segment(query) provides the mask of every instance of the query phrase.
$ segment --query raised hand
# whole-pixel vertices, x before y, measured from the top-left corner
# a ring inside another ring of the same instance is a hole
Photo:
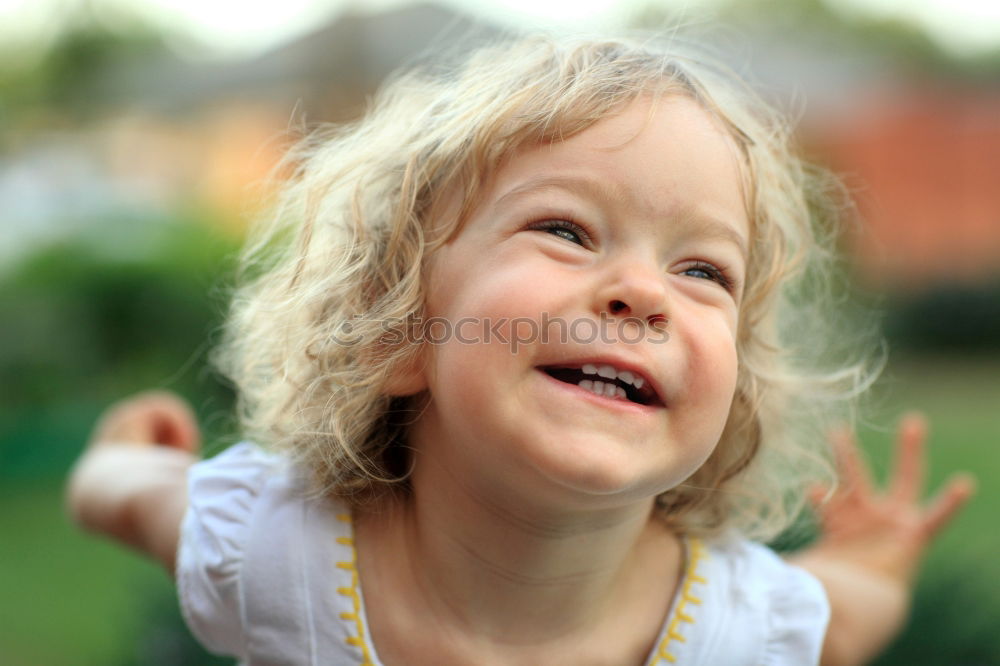
[[[922,415],[913,412],[905,416],[898,427],[894,465],[884,491],[873,483],[869,469],[859,453],[854,435],[846,429],[830,434],[842,482],[831,494],[824,488],[814,488],[811,498],[816,509],[821,528],[821,536],[815,547],[879,573],[909,583],[927,544],[956,514],[974,492],[974,482],[968,475],[957,475],[950,479],[929,503],[921,503],[925,480],[927,425]]]
[[[825,587],[831,606],[831,616],[821,662],[824,666],[865,665],[891,641],[902,626],[909,609],[914,576],[923,553],[930,541],[955,515],[974,492],[974,481],[967,475],[954,476],[929,503],[923,503],[927,425],[923,417],[916,413],[905,416],[898,427],[895,460],[885,491],[872,481],[870,471],[858,450],[854,434],[843,429],[830,435],[842,481],[835,489],[817,488],[810,494],[822,529],[815,544],[788,559],[813,573]]]
[[[158,559],[172,572],[180,522],[186,508],[186,477],[188,468],[197,460],[201,437],[193,412],[181,398],[167,392],[148,392],[139,394],[110,407],[99,420],[84,451],[71,472],[67,486],[67,507],[74,520],[84,528],[114,538]]]

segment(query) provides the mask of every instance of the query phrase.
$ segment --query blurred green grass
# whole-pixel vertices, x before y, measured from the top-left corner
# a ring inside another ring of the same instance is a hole
[[[4,534],[0,570],[0,652],[5,665],[69,664],[106,664],[126,662],[134,650],[134,637],[142,633],[141,618],[151,595],[172,595],[170,579],[154,565],[112,544],[84,535],[71,525],[63,510],[61,478],[42,481],[5,483],[0,502],[0,534]]]
[[[874,395],[875,407],[869,420],[881,427],[861,430],[865,447],[878,473],[883,474],[891,458],[894,424],[907,408],[924,411],[932,423],[930,487],[938,487],[949,474],[963,469],[974,473],[979,483],[978,495],[934,545],[920,578],[913,620],[903,635],[878,664],[1000,664],[1000,642],[995,631],[1000,614],[1000,564],[993,555],[1000,551],[1000,535],[992,529],[1000,497],[1000,359],[941,358],[903,358],[890,367]],[[16,480],[3,483],[0,517],[0,534],[4,534],[0,572],[0,652],[4,664],[112,664],[153,663],[147,655],[158,651],[157,663],[208,663],[204,656],[186,647],[171,582],[165,572],[124,550],[76,531],[63,514],[60,477],[39,481]],[[164,653],[185,654],[184,661],[166,661]]]

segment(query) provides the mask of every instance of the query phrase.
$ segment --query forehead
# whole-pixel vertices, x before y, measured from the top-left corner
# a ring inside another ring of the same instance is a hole
[[[653,100],[642,98],[634,101],[620,111],[561,141],[523,147],[515,152],[491,176],[484,203],[496,206],[507,203],[516,197],[547,189],[567,189],[579,194],[613,203],[629,204],[631,211],[663,220],[691,213],[722,220],[746,237],[749,232],[742,153],[736,141],[724,127],[697,102],[687,96],[673,95]]]
[[[584,129],[560,140],[525,144],[517,148],[493,175],[494,181],[500,178],[501,172],[529,166],[531,162],[547,162],[572,153],[575,159],[584,159],[591,163],[598,163],[615,153],[623,153],[625,157],[633,159],[648,158],[658,161],[653,153],[658,151],[658,157],[668,159],[682,155],[711,157],[720,163],[732,161],[738,172],[742,166],[741,152],[731,133],[698,102],[686,95],[674,95],[654,98],[640,97],[616,112],[599,119]],[[652,151],[641,151],[644,146],[652,147]]]

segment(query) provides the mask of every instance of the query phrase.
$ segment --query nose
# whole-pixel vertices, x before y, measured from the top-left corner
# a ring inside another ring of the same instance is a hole
[[[596,290],[595,301],[595,308],[598,313],[606,313],[616,316],[637,318],[652,324],[665,323],[668,317],[669,299],[665,272],[655,266],[633,261],[621,261],[612,270],[602,276],[604,283]]]

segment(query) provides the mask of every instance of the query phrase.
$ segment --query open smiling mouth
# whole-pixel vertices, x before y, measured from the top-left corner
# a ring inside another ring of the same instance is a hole
[[[581,366],[545,366],[538,368],[558,381],[578,386],[606,398],[625,400],[647,406],[663,406],[662,401],[646,379],[629,371],[620,371],[609,365],[585,364]]]

